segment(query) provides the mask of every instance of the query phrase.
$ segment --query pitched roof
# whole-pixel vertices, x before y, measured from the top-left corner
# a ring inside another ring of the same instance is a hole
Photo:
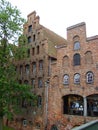
[[[55,57],[56,59],[56,50],[55,46],[59,45],[63,45],[61,44],[66,45],[67,45],[67,40],[62,37],[54,32],[45,27],[41,25],[41,26],[43,30],[44,37],[47,39],[48,43],[48,55],[52,57]]]

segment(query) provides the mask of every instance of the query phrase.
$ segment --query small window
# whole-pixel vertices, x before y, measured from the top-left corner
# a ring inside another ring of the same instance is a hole
[[[30,35],[28,38],[28,43],[31,43],[32,41],[32,39]]]
[[[20,73],[21,77],[23,73],[23,67],[24,66],[20,65]]]
[[[42,105],[42,97],[40,96],[38,96],[38,107],[41,107]]]
[[[32,54],[34,57],[35,52],[35,48],[32,48]]]
[[[23,126],[27,126],[27,120],[23,120]]]
[[[34,42],[36,37],[34,33],[33,38],[33,40]]]
[[[80,82],[80,74],[78,73],[74,75],[74,82],[75,84],[79,84]]]
[[[29,83],[27,79],[26,81],[25,79],[24,84],[28,85],[28,83]]]
[[[40,71],[43,70],[43,60],[40,60],[39,63],[39,69]]]
[[[51,130],[58,130],[57,126],[56,125],[52,125],[51,128]]]
[[[42,82],[42,78],[38,78],[38,87],[41,88],[43,83]]]
[[[39,46],[37,46],[37,54],[39,54]]]
[[[75,54],[73,58],[74,66],[80,65],[80,54]]]
[[[74,44],[74,50],[79,50],[80,48],[80,42],[76,41]]]
[[[63,78],[63,84],[65,85],[69,84],[69,77],[66,73]]]
[[[26,65],[25,67],[25,71],[28,76],[29,73],[29,68],[30,70],[29,65]]]
[[[31,82],[32,88],[35,88],[35,79],[32,79]]]
[[[30,49],[28,49],[27,52],[27,56],[29,59],[30,55]]]
[[[37,73],[36,72],[36,62],[33,62],[32,67],[33,74]]]
[[[86,77],[86,82],[89,83],[93,83],[94,77],[93,73],[91,72],[87,72]]]
[[[28,28],[28,32],[31,32],[32,30],[32,26],[31,24]]]

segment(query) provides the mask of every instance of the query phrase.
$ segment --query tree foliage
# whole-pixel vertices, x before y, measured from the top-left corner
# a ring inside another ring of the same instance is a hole
[[[9,2],[4,0],[0,0],[0,118],[3,118],[4,115],[11,117],[12,113],[16,112],[14,110],[18,109],[19,107],[19,103],[17,103],[17,101],[21,101],[23,98],[26,99],[27,102],[33,101],[34,102],[36,98],[36,96],[32,94],[30,90],[32,88],[28,85],[23,84],[19,84],[17,80],[17,76],[16,67],[14,63],[17,58],[18,60],[23,58],[26,57],[26,53],[28,48],[25,48],[25,47],[27,40],[25,36],[23,35],[20,36],[22,29],[22,27],[25,21],[21,16],[21,14],[19,10],[15,7],[12,6]],[[17,45],[16,47],[15,43],[17,39],[16,37],[20,37],[19,40],[19,46]],[[0,130],[2,130],[2,128],[0,125]],[[10,44],[11,41],[14,44]]]

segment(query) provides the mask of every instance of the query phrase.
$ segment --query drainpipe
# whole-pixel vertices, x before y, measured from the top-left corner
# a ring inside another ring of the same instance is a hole
[[[49,85],[49,81],[48,79],[45,83],[45,93],[46,99],[45,104],[46,102],[45,107],[45,130],[47,130],[48,117],[48,91]]]
[[[87,116],[87,98],[85,97],[83,97],[84,103],[84,116]]]

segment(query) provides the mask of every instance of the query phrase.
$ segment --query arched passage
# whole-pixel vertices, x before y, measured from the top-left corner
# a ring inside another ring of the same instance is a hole
[[[90,116],[98,116],[98,94],[95,94],[87,96],[87,115]]]
[[[72,94],[68,95],[63,96],[63,114],[67,114],[76,115],[83,115],[83,97],[78,95]]]

